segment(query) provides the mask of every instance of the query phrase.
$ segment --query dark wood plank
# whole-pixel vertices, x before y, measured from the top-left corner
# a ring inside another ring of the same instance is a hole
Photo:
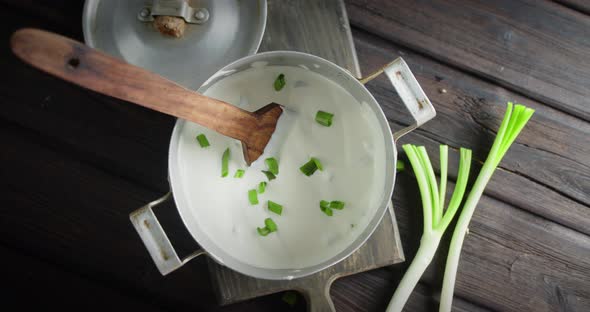
[[[375,33],[383,37],[420,51],[438,59],[499,83],[585,120],[590,120],[590,106],[586,103],[590,93],[590,18],[552,2],[535,0],[463,1],[425,0],[421,1],[405,0],[392,1],[384,0],[347,0],[350,21],[353,25]]]
[[[437,110],[437,117],[416,132],[408,135],[407,142],[430,145],[434,143],[442,143],[457,147],[473,148],[475,158],[485,160],[495,132],[503,115],[506,101],[517,101],[536,109],[536,113],[503,160],[497,173],[486,190],[487,194],[585,233],[590,235],[590,217],[589,212],[590,199],[590,124],[513,93],[505,89],[467,75],[361,31],[355,31],[354,35],[361,65],[365,68],[376,68],[401,54],[408,63]],[[390,120],[395,123],[405,123],[407,115],[400,101],[393,91],[389,81],[382,76],[367,85],[379,102]],[[456,168],[452,163],[449,172],[452,176],[456,173]],[[400,125],[391,125],[395,130]],[[433,157],[438,160],[437,151]]]
[[[35,256],[53,259],[101,281],[116,281],[118,287],[143,294],[156,303],[174,307],[189,307],[216,310],[209,284],[197,281],[208,279],[203,264],[199,259],[166,278],[161,277],[150,262],[147,254],[124,218],[129,211],[155,195],[71,159],[66,155],[48,150],[39,145],[38,136],[24,137],[4,128],[0,133],[0,138],[10,149],[0,155],[0,160],[12,165],[3,169],[1,179],[4,192],[0,204],[0,231],[1,243],[17,245],[36,253]],[[539,308],[555,307],[561,295],[581,307],[588,304],[588,289],[584,287],[590,264],[587,255],[590,250],[590,241],[587,237],[537,217],[485,197],[482,201],[473,221],[464,250],[464,256],[459,273],[457,294],[475,302],[482,302],[499,310],[516,311],[524,307]],[[414,201],[418,200],[413,178],[408,175],[401,175],[394,203],[401,207],[398,212],[406,246],[415,246],[420,217]],[[254,306],[260,310],[276,308],[270,301],[263,300]],[[195,294],[210,299],[194,300]],[[532,262],[533,266],[527,266],[524,260]],[[431,276],[427,283],[436,283]],[[244,307],[239,304],[230,308]]]
[[[555,1],[569,7],[573,9],[578,10],[587,14],[590,14],[590,3],[586,0],[553,0]]]
[[[350,71],[354,75],[360,78],[360,71],[350,32],[350,28],[342,0],[317,0],[293,1],[269,0],[267,24],[264,37],[259,51],[284,50],[291,50],[310,53],[334,62]]]
[[[36,21],[30,21],[28,26],[38,25],[43,24],[44,29],[54,31],[72,38],[82,41],[83,39],[81,23],[81,16],[85,0],[77,0],[73,1],[69,0],[0,0],[0,4],[3,9],[7,9],[15,13],[17,17],[27,17],[21,23],[31,18]]]
[[[121,102],[77,87],[44,74],[20,61],[10,52],[8,44],[0,46],[0,67],[15,75],[0,85],[0,97],[6,117],[11,116],[8,120],[22,119],[35,126],[36,131],[59,139],[52,142],[101,168],[116,172],[120,175],[134,180],[143,185],[164,192],[168,190],[167,175],[167,150],[172,129],[175,119],[134,105]],[[23,27],[35,27],[57,31],[62,30],[49,17],[45,19],[23,15],[23,11],[6,8],[2,11],[4,17],[0,22],[0,38],[5,38],[6,43],[14,31]],[[71,21],[70,28],[80,28],[81,12],[64,11],[65,16],[61,19]],[[88,149],[72,148],[80,144],[86,145]],[[43,117],[37,112],[46,112]],[[119,151],[115,156],[111,150]]]
[[[380,269],[361,274],[353,275],[336,281],[332,286],[331,293],[336,302],[336,311],[353,311],[357,312],[366,311],[385,311],[395,288],[399,282],[399,278],[395,278],[389,269]],[[431,287],[420,282],[410,297],[403,311],[434,311],[438,310],[439,298],[439,287]],[[490,310],[474,305],[460,298],[455,297],[452,311],[479,312],[490,311]]]
[[[0,160],[12,164],[0,170],[0,187],[3,191],[0,200],[0,244],[26,251],[32,257],[59,264],[75,273],[104,285],[111,286],[121,293],[140,298],[148,304],[172,310],[188,309],[206,311],[217,311],[221,309],[216,302],[204,257],[195,259],[176,272],[165,277],[159,273],[133,228],[129,224],[128,213],[160,195],[76,160],[66,153],[54,151],[46,147],[43,138],[29,131],[4,124],[0,129],[0,137],[9,149],[0,154]],[[197,247],[186,231],[173,206],[160,208],[156,213],[177,249],[184,250],[183,255]],[[278,296],[271,296],[233,305],[223,311],[275,311],[283,306]]]
[[[587,286],[590,273],[590,237],[485,196],[481,200],[471,222],[468,234],[463,247],[456,284],[455,295],[483,307],[499,311],[586,311],[590,306],[590,290]],[[407,173],[400,174],[393,204],[403,208],[396,211],[407,261],[404,265],[396,266],[393,271],[400,277],[405,271],[406,266],[414,257],[421,229],[421,210],[415,178]],[[426,284],[435,289],[440,289],[441,281],[444,270],[444,261],[449,237],[446,238],[422,280]]]
[[[166,311],[164,309],[121,293],[109,286],[99,284],[48,263],[40,261],[36,258],[24,255],[15,250],[0,246],[0,253],[3,257],[0,261],[0,271],[3,281],[2,297],[4,306],[19,307],[19,310],[41,309],[46,310],[117,310]],[[33,300],[23,300],[23,294],[35,294]]]

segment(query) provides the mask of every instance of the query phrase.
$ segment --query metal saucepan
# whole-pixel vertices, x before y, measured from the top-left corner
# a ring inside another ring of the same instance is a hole
[[[270,66],[290,66],[303,67],[331,80],[349,92],[359,102],[366,102],[375,115],[383,134],[387,160],[384,168],[387,180],[383,189],[380,203],[368,224],[350,245],[327,260],[310,266],[287,269],[271,269],[252,266],[231,255],[221,246],[216,245],[199,226],[191,211],[180,177],[180,170],[177,160],[180,133],[185,120],[177,120],[171,139],[169,150],[169,179],[174,200],[177,208],[187,229],[202,248],[184,259],[179,258],[151,209],[170,197],[170,193],[132,213],[130,219],[137,230],[158,268],[163,275],[170,273],[198,255],[207,254],[219,263],[243,274],[261,279],[280,280],[304,277],[324,269],[344,259],[359,248],[368,239],[380,222],[390,202],[395,182],[397,154],[395,143],[397,139],[421,125],[435,116],[435,110],[403,59],[399,58],[365,79],[358,80],[344,69],[322,58],[304,53],[285,51],[273,51],[245,57],[224,67],[205,82],[198,91],[202,93],[217,82],[235,73],[251,68],[253,64],[265,63]],[[363,84],[381,74],[385,73],[414,119],[413,124],[392,134],[384,113],[375,99]]]

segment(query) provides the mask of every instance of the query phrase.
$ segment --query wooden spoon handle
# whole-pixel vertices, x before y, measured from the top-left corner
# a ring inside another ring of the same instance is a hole
[[[81,43],[56,34],[36,29],[21,29],[14,33],[11,39],[11,47],[14,53],[27,63],[50,74],[88,89],[133,103],[177,117],[192,121],[223,134],[240,140],[245,141],[257,126],[257,120],[254,114],[222,101],[213,99],[187,89],[158,75],[141,68],[129,64],[91,48]]]

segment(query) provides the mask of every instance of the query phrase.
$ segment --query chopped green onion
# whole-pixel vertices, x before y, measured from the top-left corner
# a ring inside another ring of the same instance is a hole
[[[277,231],[277,226],[271,218],[267,218],[263,221],[265,222],[265,227],[263,228],[258,227],[257,229],[258,233],[262,236],[267,236],[269,233]]]
[[[326,214],[328,216],[332,216],[333,214],[333,212],[331,208],[328,207],[330,206],[322,206],[321,201],[320,203],[320,210]]]
[[[273,173],[269,171],[263,171],[265,170],[261,171],[266,175],[269,181],[270,181],[276,178],[276,177]]]
[[[255,205],[259,203],[257,193],[258,192],[254,189],[248,191],[248,197],[250,204]]]
[[[331,216],[333,215],[333,212],[331,208],[330,207],[330,202],[323,200],[321,200],[320,203],[320,210],[326,214],[326,215]]]
[[[322,125],[327,127],[331,126],[332,122],[333,114],[322,111],[318,111],[315,118],[316,122]]]
[[[208,140],[204,134],[199,134],[196,138],[200,146],[203,148],[210,146],[210,144]]]
[[[265,162],[268,167],[269,171],[275,175],[277,175],[279,174],[279,170],[278,163],[276,159],[272,157],[265,159]]]
[[[230,153],[230,149],[228,147],[224,152],[222,156],[222,163],[221,176],[223,177],[227,177],[229,170],[228,171]]]
[[[396,171],[399,172],[403,171],[405,169],[405,165],[403,161],[399,160],[397,160],[396,167]]]
[[[317,164],[312,158],[306,163],[299,168],[301,172],[307,176],[311,176],[318,168]]]
[[[283,214],[282,213],[282,205],[276,203],[269,200],[268,201],[268,209],[273,212],[279,215]]]
[[[286,84],[285,77],[285,75],[281,73],[276,79],[274,83],[274,88],[276,91],[280,91]]]
[[[258,233],[262,236],[267,236],[270,232],[270,230],[266,227],[262,228],[258,227],[257,228]]]
[[[258,193],[261,194],[265,192],[265,190],[267,183],[263,181],[264,182],[260,182],[258,186]]]
[[[277,231],[277,226],[274,221],[270,218],[266,218],[264,221],[267,229],[271,232],[273,232]]]
[[[344,202],[340,201],[331,201],[330,204],[330,208],[333,209],[342,210],[344,208],[345,204]]]
[[[244,176],[245,172],[245,170],[241,169],[237,169],[235,174],[234,177],[235,178],[242,178]]]
[[[311,157],[311,160],[313,160],[318,170],[323,171],[323,166],[319,159],[315,158],[316,157]]]
[[[288,291],[284,293],[282,297],[282,301],[286,303],[290,306],[294,306],[297,301],[297,296],[295,292],[293,291]]]

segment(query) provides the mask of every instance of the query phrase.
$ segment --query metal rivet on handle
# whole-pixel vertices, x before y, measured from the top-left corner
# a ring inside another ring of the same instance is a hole
[[[139,12],[140,16],[144,18],[148,17],[151,13],[150,9],[148,8],[144,8]]]
[[[209,18],[209,14],[208,10],[204,8],[201,8],[197,10],[196,11],[194,14],[195,19],[196,19],[201,23],[207,21]]]

